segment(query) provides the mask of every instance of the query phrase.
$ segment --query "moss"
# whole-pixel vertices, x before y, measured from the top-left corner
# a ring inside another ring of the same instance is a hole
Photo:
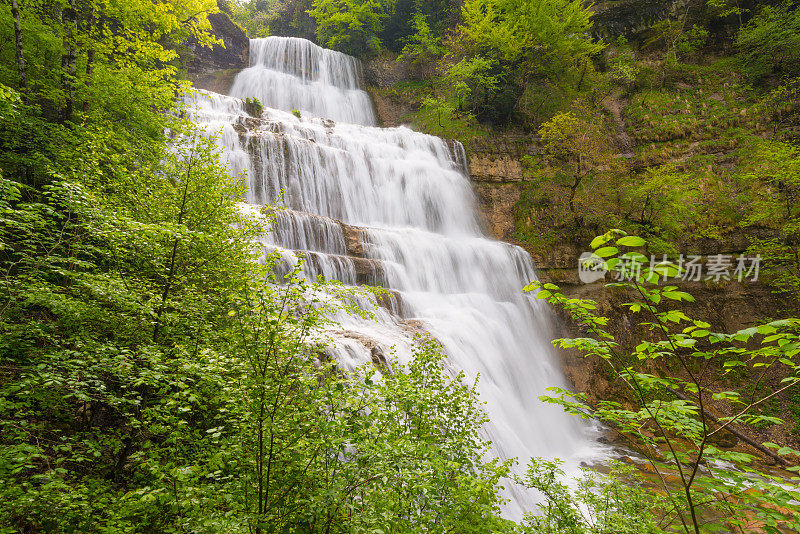
[[[789,390],[787,394],[787,401],[790,420],[787,422],[792,425],[790,432],[793,437],[800,438],[800,390],[796,388]]]
[[[245,111],[250,115],[257,118],[261,117],[264,108],[262,104],[259,99],[252,97],[247,97],[244,102]]]

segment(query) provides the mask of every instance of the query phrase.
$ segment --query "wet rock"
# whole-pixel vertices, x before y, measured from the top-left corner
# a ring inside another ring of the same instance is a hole
[[[376,346],[371,349],[371,358],[374,366],[383,372],[389,370],[388,363],[386,357],[382,348]]]
[[[385,271],[382,263],[378,260],[353,257],[351,259],[354,265],[356,273],[356,281],[358,285],[381,286],[386,285],[385,280]]]
[[[739,442],[738,438],[729,432],[725,431],[722,431],[715,434],[708,439],[714,445],[720,448],[727,449],[731,449],[737,446]]]
[[[211,72],[201,73],[197,73],[191,76],[192,83],[195,88],[209,91],[221,94],[228,94],[233,84],[234,80],[240,69],[230,69],[218,70]]]
[[[364,76],[365,82],[369,85],[377,87],[389,87],[408,80],[409,74],[404,63],[398,62],[392,57],[387,55],[371,58],[363,62]]]
[[[470,161],[471,176],[477,181],[503,182],[512,181],[522,181],[524,178],[522,163],[511,155],[506,153],[484,153],[480,152],[471,156]]]
[[[343,232],[345,240],[345,243],[348,255],[359,257],[364,257],[365,254],[362,239],[363,233],[363,229],[340,222]]]
[[[389,311],[389,312],[398,317],[408,317],[408,307],[403,298],[400,292],[393,290],[384,290],[383,292],[377,295],[378,304]]]

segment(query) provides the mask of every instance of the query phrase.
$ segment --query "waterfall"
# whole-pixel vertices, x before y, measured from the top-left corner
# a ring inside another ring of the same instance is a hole
[[[255,97],[266,107],[288,111],[299,111],[304,115],[311,115],[354,124],[373,125],[375,118],[369,96],[359,88],[361,71],[360,64],[356,59],[337,52],[323,49],[304,39],[281,37],[250,40],[250,66],[237,76],[231,89],[231,95],[239,98]]]
[[[363,305],[375,309],[374,321],[342,315],[331,351],[345,369],[371,362],[375,350],[406,362],[410,357],[414,332],[428,331],[443,344],[452,372],[463,371],[470,380],[480,375],[478,390],[490,420],[484,432],[501,458],[518,458],[523,466],[531,456],[558,457],[576,463],[594,448],[581,421],[537,400],[547,387],[565,384],[548,338],[548,314],[544,304],[523,293],[522,287],[535,276],[531,259],[521,248],[488,239],[481,232],[463,146],[404,128],[377,129],[369,97],[359,86],[360,66],[355,59],[296,38],[273,37],[251,41],[251,65],[237,76],[229,96],[199,91],[193,98],[193,119],[215,134],[234,174],[246,171],[248,183],[247,204],[284,206],[277,214],[274,232],[261,240],[267,250],[278,250],[289,264],[297,264],[298,253],[306,256],[305,273],[310,279],[320,275],[350,284],[382,285],[391,291],[381,302],[364,298]],[[509,516],[519,518],[523,509],[531,509],[530,499],[519,490],[510,489]],[[266,106],[261,117],[248,117],[241,98],[257,97]]]

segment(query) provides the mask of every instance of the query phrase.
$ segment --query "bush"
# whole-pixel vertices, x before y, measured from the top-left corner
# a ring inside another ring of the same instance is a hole
[[[788,1],[776,6],[765,5],[751,21],[742,28],[736,40],[736,45],[739,50],[740,64],[742,71],[754,77],[759,77],[774,73],[783,76],[797,76],[800,72],[800,8],[795,7]]]
[[[316,34],[321,44],[332,49],[355,56],[378,52],[382,46],[379,36],[383,29],[384,22],[387,16],[387,10],[383,4],[377,0],[314,0],[313,9],[308,12],[317,22]]]

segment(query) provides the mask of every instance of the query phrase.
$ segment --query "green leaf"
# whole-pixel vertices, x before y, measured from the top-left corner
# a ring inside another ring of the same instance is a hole
[[[619,249],[615,247],[604,247],[599,249],[594,253],[601,258],[605,258],[613,256],[619,253]]]
[[[616,244],[619,246],[635,247],[639,247],[643,246],[647,243],[643,238],[636,236],[626,236],[617,240]]]
[[[608,235],[600,235],[602,236],[598,236],[593,239],[590,245],[592,249],[595,249],[599,247],[610,240],[612,236]]]

